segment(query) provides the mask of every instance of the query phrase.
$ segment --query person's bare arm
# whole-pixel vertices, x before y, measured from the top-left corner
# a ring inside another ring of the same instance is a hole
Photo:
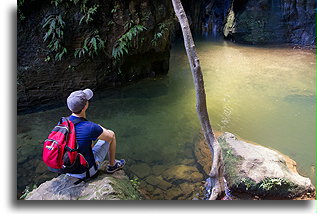
[[[99,125],[103,130],[102,134],[98,137],[98,139],[106,141],[110,143],[112,142],[115,137],[115,133],[111,130],[109,130],[105,128],[100,125]]]

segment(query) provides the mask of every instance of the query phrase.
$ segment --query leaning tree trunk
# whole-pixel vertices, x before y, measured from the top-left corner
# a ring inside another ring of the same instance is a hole
[[[222,158],[222,152],[219,143],[215,137],[211,127],[207,110],[206,99],[203,77],[198,57],[196,51],[195,46],[190,29],[188,22],[188,20],[180,0],[172,0],[174,10],[177,16],[180,23],[183,34],[184,39],[184,43],[186,50],[192,74],[194,82],[196,93],[196,108],[204,134],[206,140],[210,148],[212,155],[212,166],[209,175],[211,179],[212,188],[211,195],[209,199],[212,200],[221,199],[224,195],[224,178],[223,176],[224,166]]]

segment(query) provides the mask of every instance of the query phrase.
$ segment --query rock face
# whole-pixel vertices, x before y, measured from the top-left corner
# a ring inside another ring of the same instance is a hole
[[[237,193],[247,193],[247,194],[259,196],[265,199],[289,199],[307,194],[315,194],[315,188],[312,184],[309,178],[303,177],[296,172],[296,162],[288,157],[280,153],[262,146],[248,143],[239,140],[232,134],[227,132],[218,138],[218,141],[222,148],[225,166],[225,177],[229,188],[233,195]],[[207,158],[209,152],[205,152],[206,156],[199,156],[202,157]],[[197,146],[201,145],[200,142]]]
[[[25,111],[36,106],[45,106],[64,101],[71,91],[88,87],[94,89],[98,89],[119,86],[146,77],[167,74],[169,67],[169,58],[171,35],[176,24],[173,14],[171,1],[167,0],[160,1],[156,0],[106,1],[96,0],[87,2],[87,8],[98,5],[96,14],[92,15],[93,21],[87,24],[83,22],[79,24],[83,14],[79,3],[75,5],[71,2],[62,1],[56,6],[49,0],[25,1],[20,9],[23,13],[24,19],[18,19],[17,38],[17,97],[18,111]],[[42,40],[46,32],[42,27],[47,17],[60,14],[65,24],[62,43],[67,49],[67,53],[60,62],[54,60],[55,53],[47,47],[48,43]],[[74,56],[75,49],[83,47],[85,40],[97,29],[101,39],[105,40],[105,49],[93,58],[87,55],[80,58]],[[146,29],[127,41],[132,45],[128,49],[128,53],[124,52],[124,57],[115,60],[112,54],[113,48],[126,32],[135,25],[142,26]]]
[[[314,0],[301,1],[299,0],[260,0],[262,1],[254,0],[247,1],[243,0],[232,0],[231,8],[229,10],[227,18],[226,18],[223,32],[225,37],[237,42],[251,44],[255,44],[290,43],[305,46],[314,46],[315,42],[315,10],[316,4]]]
[[[302,46],[308,46],[312,47],[316,44],[315,37],[315,14],[316,2],[313,0],[227,0],[215,0],[201,1],[184,0],[183,3],[186,13],[189,17],[190,21],[195,27],[190,27],[196,34],[210,35],[217,37],[223,36],[235,42],[250,44],[260,44],[289,43]]]
[[[123,171],[118,171],[112,175],[102,174],[98,175],[98,177],[86,183],[82,182],[76,185],[74,184],[78,179],[70,177],[66,175],[61,175],[55,178],[40,185],[39,187],[28,194],[25,200],[140,200],[141,198],[139,194],[133,187],[131,183],[128,178]]]

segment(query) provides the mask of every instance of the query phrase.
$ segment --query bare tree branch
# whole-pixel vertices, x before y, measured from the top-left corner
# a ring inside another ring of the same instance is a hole
[[[184,39],[184,43],[190,66],[194,82],[196,93],[196,108],[197,112],[204,134],[206,141],[208,144],[212,154],[212,167],[209,175],[211,179],[212,188],[211,195],[209,199],[212,200],[221,199],[224,195],[224,179],[223,175],[224,171],[224,166],[222,156],[222,152],[219,144],[213,133],[209,119],[206,102],[206,96],[204,86],[203,76],[199,60],[188,22],[188,20],[180,0],[172,0],[174,10],[178,19],[180,23]]]

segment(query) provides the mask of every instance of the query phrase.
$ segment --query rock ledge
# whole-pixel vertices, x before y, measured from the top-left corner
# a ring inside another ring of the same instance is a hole
[[[102,171],[96,178],[91,180],[87,182],[82,182],[76,185],[74,184],[78,179],[65,175],[61,175],[53,179],[42,184],[36,189],[29,193],[25,200],[140,200],[141,198],[139,194],[133,187],[129,179],[123,171],[119,171],[111,175],[105,174]]]

